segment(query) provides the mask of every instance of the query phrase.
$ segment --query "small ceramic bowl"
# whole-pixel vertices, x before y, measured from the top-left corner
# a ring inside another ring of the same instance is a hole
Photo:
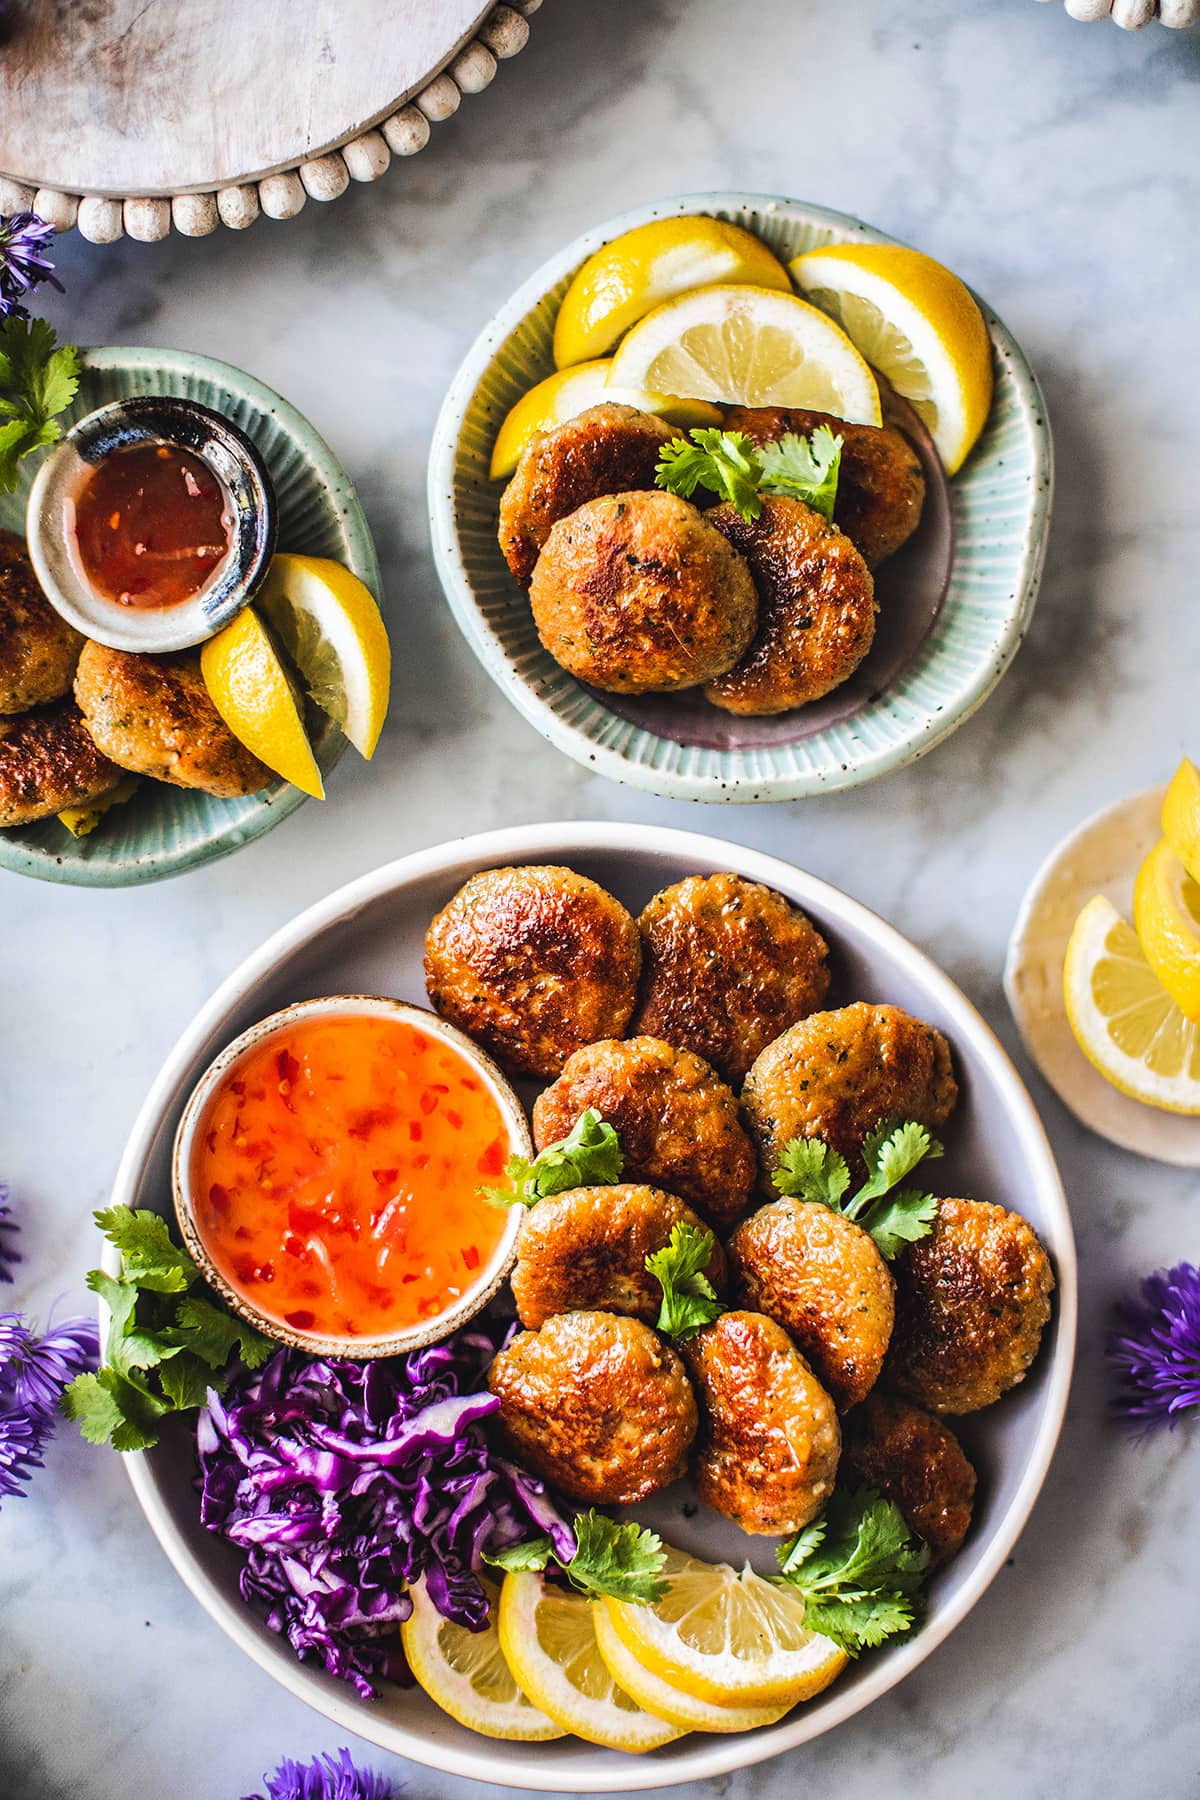
[[[41,465],[30,493],[26,517],[28,549],[42,588],[56,609],[83,634],[112,648],[139,653],[175,652],[201,643],[228,624],[256,592],[267,574],[277,537],[277,510],[273,485],[262,457],[248,436],[219,413],[188,398],[148,395],[116,400],[79,420]],[[192,598],[164,608],[125,607],[96,591],[81,563],[74,527],[76,501],[90,476],[108,456],[141,445],[165,445],[190,453],[209,468],[225,492],[231,524],[231,545],[204,585]]]
[[[265,1335],[309,1354],[367,1359],[404,1353],[441,1339],[467,1324],[490,1300],[512,1269],[523,1207],[510,1207],[497,1249],[453,1307],[404,1330],[377,1337],[329,1338],[298,1331],[262,1313],[223,1277],[198,1231],[194,1213],[191,1173],[197,1130],[217,1089],[235,1067],[263,1042],[305,1019],[326,1016],[375,1016],[404,1021],[456,1050],[472,1066],[496,1102],[508,1130],[513,1154],[531,1156],[533,1148],[527,1119],[519,1099],[495,1063],[464,1034],[428,1010],[385,997],[366,995],[331,995],[296,1003],[272,1014],[241,1033],[205,1070],[191,1092],[176,1132],[171,1164],[175,1213],[185,1244],[209,1283],[235,1314]]]

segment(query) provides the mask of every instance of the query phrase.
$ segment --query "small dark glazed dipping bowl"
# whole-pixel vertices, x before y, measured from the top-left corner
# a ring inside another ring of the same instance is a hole
[[[78,421],[42,464],[30,493],[27,514],[28,547],[41,586],[59,613],[86,636],[113,648],[144,653],[177,651],[200,643],[225,627],[254,595],[267,574],[276,545],[277,509],[273,486],[262,456],[246,434],[220,414],[196,402],[179,397],[141,396],[112,402]],[[144,446],[161,446],[196,457],[216,479],[226,498],[223,526],[229,547],[194,594],[173,604],[126,605],[100,592],[87,575],[76,534],[76,507],[90,479],[110,456]]]

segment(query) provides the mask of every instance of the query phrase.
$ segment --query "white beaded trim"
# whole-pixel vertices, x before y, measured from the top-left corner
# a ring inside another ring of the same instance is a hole
[[[1200,0],[1064,0],[1066,11],[1074,18],[1082,22],[1095,22],[1108,16],[1123,29],[1138,30],[1157,19],[1162,25],[1172,28],[1184,28],[1200,23]]]
[[[498,61],[518,55],[529,38],[528,16],[539,10],[543,0],[513,0],[495,5],[470,42],[414,98],[381,123],[338,148],[287,171],[210,193],[185,193],[172,198],[79,196],[30,186],[0,175],[0,213],[34,212],[61,232],[75,228],[92,243],[110,243],[126,235],[139,242],[161,241],[173,229],[190,238],[208,235],[222,225],[233,230],[245,230],[263,214],[278,221],[296,216],[310,198],[321,203],[338,198],[353,182],[374,182],[387,171],[393,156],[408,157],[427,145],[433,125],[453,116],[465,95],[481,92],[496,75]],[[1192,0],[1164,0],[1164,5],[1187,5]]]

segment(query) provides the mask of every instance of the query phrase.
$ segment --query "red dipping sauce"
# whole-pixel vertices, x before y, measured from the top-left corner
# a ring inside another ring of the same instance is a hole
[[[163,443],[138,445],[110,452],[88,477],[76,499],[74,528],[80,563],[86,579],[99,595],[120,605],[144,609],[170,608],[196,596],[229,552],[234,531],[228,493],[209,467],[191,452]]]
[[[450,1309],[482,1277],[506,1229],[507,1216],[478,1197],[480,1183],[498,1183],[512,1146],[502,1108],[473,1064],[457,1048],[400,1017],[346,1013],[309,1016],[267,1037],[227,1073],[198,1120],[190,1169],[193,1217],[201,1241],[225,1280],[264,1316],[315,1338],[377,1338],[405,1330]]]

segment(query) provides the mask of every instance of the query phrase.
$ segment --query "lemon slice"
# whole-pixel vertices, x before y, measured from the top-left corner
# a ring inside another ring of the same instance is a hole
[[[612,359],[598,359],[557,371],[527,392],[506,415],[496,439],[489,470],[492,480],[511,476],[521,455],[534,434],[563,424],[584,410],[605,402],[628,405],[661,417],[685,430],[700,426],[721,426],[722,412],[706,402],[634,389],[613,388],[608,382]]]
[[[616,1684],[599,1652],[593,1620],[594,1603],[575,1592],[555,1588],[536,1573],[512,1572],[505,1577],[499,1604],[499,1636],[509,1667],[521,1688],[540,1709],[564,1729],[595,1744],[636,1753],[657,1748],[683,1735],[683,1731],[647,1713]]]
[[[322,776],[314,758],[292,683],[267,630],[253,606],[246,606],[228,626],[201,646],[201,668],[208,691],[220,716],[238,739],[272,770],[312,797],[324,798]]]
[[[631,230],[596,251],[574,275],[561,304],[554,331],[554,360],[559,368],[607,354],[631,326],[665,300],[700,286],[718,283],[747,283],[788,292],[792,288],[786,269],[758,238],[742,228],[704,215],[654,221]]]
[[[748,1567],[739,1573],[726,1564],[708,1564],[671,1549],[663,1574],[671,1585],[665,1598],[652,1607],[605,1599],[603,1603],[616,1634],[643,1667],[686,1694],[720,1706],[785,1709],[820,1692],[842,1671],[848,1656],[828,1638],[804,1628],[804,1600],[793,1589],[764,1580]]]
[[[977,303],[956,275],[926,255],[899,245],[844,244],[807,252],[789,264],[797,286],[844,328],[867,360],[912,404],[930,430],[948,475],[958,471],[981,432],[992,404],[993,376],[990,337]]]
[[[630,330],[614,356],[611,380],[614,385],[685,394],[716,402],[822,410],[853,423],[881,424],[878,386],[870,369],[845,333],[822,312],[798,297],[757,286],[729,285],[699,288],[656,308]]]
[[[1078,916],[1067,947],[1064,965],[1064,999],[1070,1026],[1083,1053],[1105,1079],[1128,1096],[1171,1112],[1200,1115],[1200,1027],[1188,1020],[1157,979],[1143,953],[1136,934],[1104,896],[1091,898]]]
[[[117,781],[109,790],[90,801],[86,806],[65,809],[56,816],[77,840],[90,834],[100,825],[106,814],[116,806],[127,803],[133,796],[138,786],[138,776],[127,774]]]
[[[1200,881],[1200,770],[1186,757],[1181,763],[1167,790],[1162,809],[1162,830],[1194,880]]]
[[[281,554],[274,556],[266,582],[254,601],[303,679],[312,701],[335,721],[364,758],[371,758],[387,714],[391,663],[390,643],[375,597],[355,574],[334,560],[309,555]]]
[[[776,1723],[791,1709],[785,1704],[772,1707],[720,1706],[687,1693],[653,1673],[639,1662],[617,1633],[605,1608],[600,1605],[593,1610],[597,1643],[604,1661],[617,1684],[647,1712],[685,1730],[715,1733],[734,1733]]]
[[[524,1695],[513,1678],[503,1654],[496,1624],[498,1589],[485,1579],[482,1583],[489,1597],[490,1613],[486,1629],[472,1632],[443,1617],[429,1598],[422,1581],[410,1589],[414,1611],[401,1627],[402,1644],[413,1674],[420,1686],[442,1709],[465,1726],[487,1736],[512,1741],[544,1741],[565,1736],[564,1729],[538,1710]]]
[[[1190,1021],[1200,1024],[1200,885],[1192,877],[1166,837],[1146,857],[1135,880],[1133,902],[1134,925],[1145,957],[1163,987]]]

